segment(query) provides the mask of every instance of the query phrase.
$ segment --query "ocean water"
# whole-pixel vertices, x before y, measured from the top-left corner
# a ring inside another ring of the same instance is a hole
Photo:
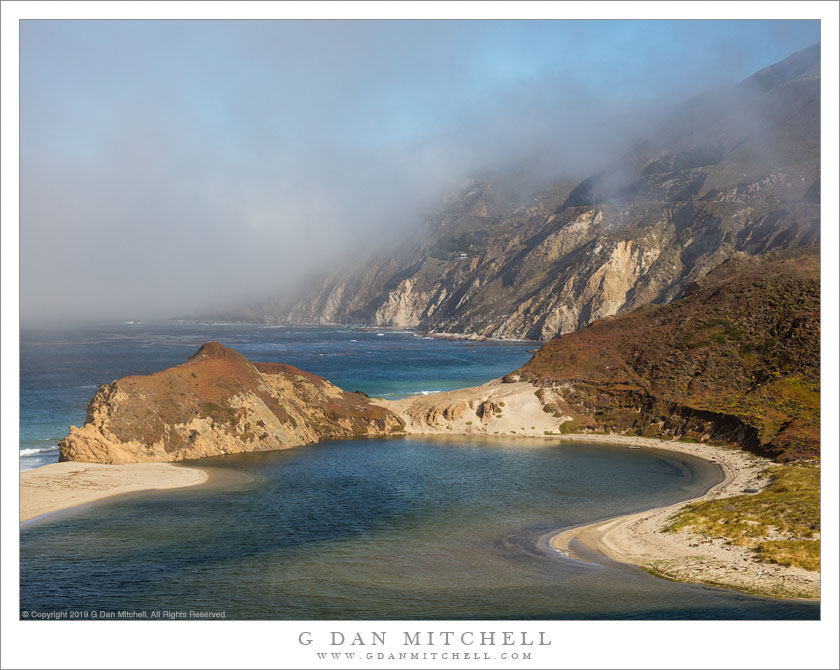
[[[719,589],[670,582],[596,556],[583,563],[543,548],[541,540],[550,530],[673,502],[700,493],[721,476],[716,464],[665,452],[532,439],[405,437],[323,443],[286,451],[221,457],[185,464],[211,469],[214,482],[197,488],[125,496],[44,516],[20,527],[21,611],[222,610],[231,619],[818,619],[820,605],[753,597]],[[347,389],[392,397],[481,383],[516,368],[530,357],[534,344],[485,344],[423,339],[408,333],[322,329],[262,328],[249,324],[124,324],[68,333],[23,333],[21,351],[21,468],[56,459],[55,451],[26,452],[53,446],[71,423],[83,423],[85,405],[98,385],[127,374],[149,372],[182,362],[206,340],[217,340],[254,359],[286,362],[323,375]]]
[[[407,332],[337,328],[296,328],[237,323],[160,322],[156,323],[123,323],[61,331],[25,330],[21,334],[20,469],[25,470],[58,460],[57,442],[68,433],[69,425],[83,425],[86,405],[100,385],[129,374],[147,374],[184,362],[203,342],[214,340],[234,348],[252,360],[283,362],[323,376],[346,390],[360,390],[377,397],[396,398],[483,383],[519,367],[531,357],[535,343],[480,343],[426,338]]]

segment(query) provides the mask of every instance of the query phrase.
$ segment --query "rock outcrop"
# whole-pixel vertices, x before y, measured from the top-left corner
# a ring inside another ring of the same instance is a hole
[[[318,376],[278,363],[249,362],[244,356],[215,342],[203,345],[186,363],[147,376],[129,376],[102,386],[88,405],[86,422],[82,428],[71,427],[70,434],[60,442],[60,461],[77,461],[113,464],[158,461],[175,461],[242,452],[282,449],[326,439],[337,439],[368,435],[387,435],[402,431],[404,423],[396,414],[372,403],[363,394],[346,392]]]
[[[732,87],[719,89],[685,104],[660,131],[658,137],[584,181],[528,191],[503,180],[473,184],[431,218],[428,236],[396,253],[382,253],[360,270],[337,271],[311,283],[310,288],[290,301],[279,298],[247,313],[251,319],[306,324],[347,323],[418,328],[426,332],[469,337],[547,339],[577,330],[603,317],[624,313],[649,303],[665,304],[682,296],[687,287],[724,261],[742,252],[751,255],[818,244],[820,232],[820,65],[818,45],[798,53]]]

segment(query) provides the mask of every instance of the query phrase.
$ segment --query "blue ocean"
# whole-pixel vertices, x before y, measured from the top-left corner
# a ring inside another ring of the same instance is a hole
[[[199,487],[133,494],[47,515],[20,526],[20,607],[27,612],[98,612],[181,610],[221,613],[228,619],[819,619],[820,604],[754,597],[725,590],[667,581],[597,556],[575,561],[544,548],[544,538],[553,530],[697,496],[721,478],[720,469],[708,461],[664,451],[531,439],[408,436],[327,442],[287,450],[219,457],[183,464],[211,472],[212,482]],[[147,373],[182,362],[207,340],[219,341],[252,359],[285,362],[324,376],[346,389],[392,398],[480,384],[516,368],[529,359],[534,343],[481,343],[426,339],[409,332],[271,327],[243,324],[131,323],[66,332],[23,332],[21,351],[21,469],[57,460],[56,443],[71,424],[83,424],[86,404],[99,385],[128,374]]]

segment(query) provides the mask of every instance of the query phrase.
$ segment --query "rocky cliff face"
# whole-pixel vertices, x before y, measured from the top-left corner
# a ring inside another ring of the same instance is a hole
[[[282,449],[326,439],[337,439],[365,435],[386,435],[403,430],[404,422],[393,413],[372,403],[362,394],[345,392],[322,378],[283,364],[250,362],[237,352],[212,342],[204,345],[186,363],[151,375],[125,377],[102,387],[88,405],[86,422],[82,428],[71,427],[70,434],[60,442],[60,461],[79,461],[115,464],[156,461],[174,461],[241,452]]]
[[[547,339],[576,330],[602,317],[628,312],[646,303],[667,303],[681,296],[690,284],[737,253],[756,254],[811,245],[819,241],[819,126],[820,80],[819,47],[812,47],[758,73],[738,85],[709,93],[685,104],[654,139],[580,184],[558,184],[524,200],[511,194],[510,184],[477,182],[432,218],[430,235],[422,242],[369,263],[364,270],[338,271],[315,282],[310,289],[289,303],[273,302],[250,313],[253,318],[301,323],[349,323],[418,328],[431,333],[497,338]]]

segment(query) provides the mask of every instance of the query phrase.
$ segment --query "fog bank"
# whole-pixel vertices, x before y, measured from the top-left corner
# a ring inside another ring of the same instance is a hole
[[[21,31],[21,316],[24,323],[85,319],[170,317],[240,302],[254,303],[314,269],[359,256],[421,225],[420,213],[431,209],[472,175],[528,165],[532,178],[583,178],[650,134],[663,114],[698,91],[737,80],[818,40],[817,22],[227,22],[25,22]]]

